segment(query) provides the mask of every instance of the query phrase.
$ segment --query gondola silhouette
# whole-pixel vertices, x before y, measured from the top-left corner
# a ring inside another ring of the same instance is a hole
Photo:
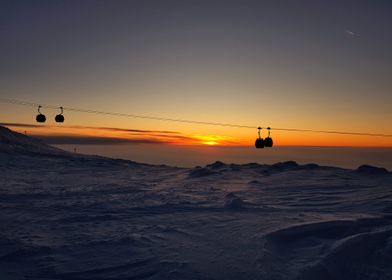
[[[264,148],[265,144],[263,138],[261,138],[260,133],[262,129],[261,127],[258,127],[258,137],[255,142],[255,147],[258,148]]]
[[[270,136],[270,132],[271,128],[267,127],[268,132],[268,136],[264,139],[261,137],[261,133],[262,127],[258,127],[258,137],[255,142],[255,147],[258,149],[268,147],[272,147],[273,145],[273,140]],[[63,114],[64,110],[63,106],[58,108],[61,110],[60,114],[56,115],[54,120],[58,123],[62,123],[66,120],[65,119]],[[38,113],[39,113],[36,117],[36,121],[40,123],[44,123],[46,120],[46,116],[39,111],[42,107],[40,104],[38,107]],[[212,123],[215,125],[224,125],[222,124]]]
[[[273,145],[273,141],[271,137],[270,136],[270,132],[271,128],[269,127],[267,128],[268,132],[268,137],[264,138],[266,139],[261,138],[261,135],[260,135],[262,128],[260,127],[258,127],[258,137],[255,142],[255,147],[259,149],[261,148],[268,147],[272,147]]]
[[[273,145],[273,141],[271,137],[270,136],[270,130],[271,128],[269,127],[267,128],[268,132],[268,137],[264,139],[264,146],[267,147],[272,147]]]
[[[38,107],[38,113],[39,113],[36,117],[36,121],[40,123],[44,123],[46,120],[46,116],[44,115],[40,112],[40,108],[42,108],[42,107],[40,104]]]
[[[36,117],[36,121],[40,123],[42,123],[46,122],[46,116],[40,112],[40,110],[42,107],[40,104],[38,107],[38,113],[39,113]],[[63,115],[63,107],[58,107],[61,109],[61,113],[55,116],[55,121],[59,123],[63,123],[65,119]]]
[[[63,107],[60,107],[61,111],[61,113],[57,115],[56,114],[55,121],[59,123],[65,122],[64,121],[64,116],[62,115],[63,113]]]

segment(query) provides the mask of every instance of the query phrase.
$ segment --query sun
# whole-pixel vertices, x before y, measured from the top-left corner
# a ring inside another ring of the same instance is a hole
[[[191,137],[194,141],[191,143],[198,145],[215,146],[228,145],[232,145],[240,143],[238,139],[233,137],[228,136],[214,135],[192,135]]]
[[[203,142],[202,143],[202,144],[211,146],[219,144],[218,142],[214,141],[205,141]]]
[[[206,135],[199,135],[195,137],[198,138],[201,144],[205,145],[212,146],[220,144],[219,139],[220,138],[216,136]]]

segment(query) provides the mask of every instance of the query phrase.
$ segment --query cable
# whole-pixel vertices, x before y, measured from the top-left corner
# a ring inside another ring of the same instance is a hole
[[[152,120],[165,121],[185,123],[203,125],[208,125],[239,128],[256,129],[258,128],[258,126],[245,125],[226,123],[201,121],[182,119],[177,119],[146,115],[126,114],[127,113],[110,112],[85,109],[69,107],[63,107],[62,108],[66,111],[78,112],[94,114],[106,115],[123,117],[136,118],[147,119]],[[281,131],[300,132],[318,133],[331,134],[350,135],[359,136],[382,137],[392,137],[392,134],[372,133],[351,132],[341,131],[316,130],[310,129],[285,128],[271,128],[271,130]],[[40,106],[43,108],[55,109],[59,109],[60,107],[52,105],[35,103],[13,99],[5,98],[0,98],[0,103],[5,103],[25,106],[36,107]],[[260,127],[262,129],[267,129],[267,127]]]
[[[256,127],[254,126],[241,125],[225,123],[209,122],[191,120],[181,119],[177,119],[161,117],[144,115],[129,114],[113,112],[107,112],[94,110],[84,109],[69,107],[64,107],[63,105],[63,109],[67,111],[80,112],[86,113],[108,115],[124,117],[137,118],[164,121],[178,122],[185,123],[209,125],[230,127],[243,128],[249,128],[253,129]],[[34,107],[41,106],[42,108],[59,109],[59,106],[55,106],[46,104],[41,104],[11,99],[4,98],[0,98],[0,103],[5,103],[21,105]]]

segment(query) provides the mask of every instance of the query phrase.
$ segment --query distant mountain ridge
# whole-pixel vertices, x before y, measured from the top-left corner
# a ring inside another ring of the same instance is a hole
[[[0,126],[0,152],[11,153],[26,153],[49,154],[63,154],[67,153],[67,152],[44,143],[40,140],[28,136],[11,130],[3,126]]]

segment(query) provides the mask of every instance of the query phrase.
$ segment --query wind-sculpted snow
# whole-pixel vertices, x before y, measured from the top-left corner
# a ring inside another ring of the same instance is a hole
[[[293,162],[280,163],[273,165],[216,163],[198,168],[180,168],[148,165],[127,161],[72,154],[52,155],[0,152],[1,183],[0,188],[0,279],[239,279],[392,279],[392,175],[388,172],[365,172],[313,165],[299,165]]]
[[[392,215],[387,217],[350,220],[338,220],[298,225],[275,231],[266,235],[266,248],[269,253],[266,258],[273,258],[279,266],[280,274],[286,269],[288,274],[296,275],[295,279],[392,279],[392,268],[387,264],[391,262],[392,254]]]

